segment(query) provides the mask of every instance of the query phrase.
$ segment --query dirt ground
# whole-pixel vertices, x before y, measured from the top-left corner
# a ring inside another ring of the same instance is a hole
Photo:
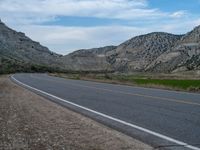
[[[21,149],[46,150],[44,149],[53,150],[53,149],[60,150],[151,150],[152,148],[145,144],[123,134],[94,121],[79,114],[71,111],[45,99],[15,84],[6,76],[0,76],[0,150],[3,149],[7,150],[14,149]]]

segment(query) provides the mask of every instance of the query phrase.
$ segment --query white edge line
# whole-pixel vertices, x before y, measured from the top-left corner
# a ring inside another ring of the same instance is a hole
[[[61,98],[56,96],[43,91],[30,86],[21,82],[14,78],[14,75],[12,75],[11,78],[18,83],[28,88],[41,93],[56,99],[64,102],[77,107],[82,109],[93,113],[106,118],[114,121],[128,126],[139,130],[155,136],[160,138],[171,142],[174,143],[178,144],[193,150],[200,150],[200,148],[190,145],[184,142],[182,142],[178,140],[174,139],[156,132],[150,130],[127,122],[110,116],[96,111],[80,105],[74,103]]]

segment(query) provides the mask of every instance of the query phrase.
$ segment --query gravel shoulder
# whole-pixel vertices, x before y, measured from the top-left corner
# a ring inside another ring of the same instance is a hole
[[[8,76],[0,76],[0,149],[33,149],[42,150],[47,149],[86,150],[151,150],[151,147],[141,142],[103,125],[81,115],[56,104],[25,89],[15,84],[10,80]]]

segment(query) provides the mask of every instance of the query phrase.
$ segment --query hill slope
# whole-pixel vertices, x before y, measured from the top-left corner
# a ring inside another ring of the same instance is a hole
[[[127,72],[176,72],[190,70],[200,70],[200,25],[190,32],[184,35],[177,35],[161,32],[150,33],[145,35],[137,36],[117,46],[108,46],[99,48],[95,48],[86,50],[86,49],[79,50],[64,56],[51,52],[48,48],[43,46],[27,37],[24,33],[17,32],[9,28],[3,23],[0,20],[0,73],[22,71],[24,72],[34,70],[32,71],[48,70],[48,68],[58,70],[94,71],[104,71]]]
[[[174,72],[192,70],[199,70],[200,68],[200,26],[199,26],[195,28],[190,32],[186,34],[170,49],[158,57],[153,63],[148,66],[147,71],[166,72]]]
[[[123,43],[118,46],[110,48],[108,51],[104,51],[101,59],[98,58],[99,54],[97,50],[101,51],[102,49],[98,49],[82,50],[76,51],[64,57],[66,63],[71,64],[72,68],[93,70],[101,68],[102,69],[113,70],[116,72],[168,72],[166,73],[175,72],[193,70],[200,70],[200,25],[190,32],[184,35],[175,35],[167,33],[159,32],[150,33],[148,34],[135,37]]]
[[[120,72],[123,71],[127,72],[132,71],[144,71],[147,66],[152,62],[159,56],[175,45],[175,43],[183,36],[169,34],[167,33],[162,33],[158,32],[156,33],[152,33],[135,37],[125,42],[118,46],[116,50],[111,53],[107,54],[108,59],[115,69],[116,70]]]
[[[50,67],[55,68],[62,68],[62,63],[58,60],[61,56],[57,54],[52,52],[47,48],[41,45],[37,42],[33,41],[29,38],[23,33],[19,32],[17,32],[7,27],[5,24],[0,21],[0,62],[1,68],[0,72],[6,72],[4,71],[12,72],[21,70],[23,71],[29,68],[31,69],[30,66],[33,65]]]
[[[112,46],[109,46],[105,47],[97,48],[85,50],[79,50],[72,53],[63,57],[62,59],[64,63],[67,67],[68,68],[72,70],[78,70],[95,71],[103,71],[108,70],[106,71],[112,70],[112,66],[107,60],[106,54],[111,51],[117,48],[118,47]]]

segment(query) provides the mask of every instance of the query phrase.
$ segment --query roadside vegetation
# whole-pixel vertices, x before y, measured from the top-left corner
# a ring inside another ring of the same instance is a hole
[[[188,76],[169,74],[134,74],[130,75],[116,74],[108,73],[110,74],[104,73],[100,73],[96,74],[92,73],[54,73],[49,75],[71,79],[80,80],[88,80],[93,81],[110,83],[117,84],[133,85],[145,87],[149,87],[167,89],[185,91],[196,92],[200,92],[200,77],[196,76]]]
[[[150,87],[167,89],[178,90],[196,92],[200,92],[200,75],[196,74],[196,75],[192,72],[181,73],[177,74],[161,74],[141,73],[137,73],[126,75],[128,74],[116,74],[112,72],[104,71],[78,71],[66,70],[62,70],[58,68],[35,64],[27,63],[11,58],[5,57],[1,57],[0,62],[0,74],[4,74],[21,73],[19,72],[28,73],[50,73],[50,75],[67,78],[78,80],[90,80],[100,82],[104,82],[116,84],[120,84],[133,85],[146,87]]]
[[[45,66],[46,65],[40,65],[31,63],[27,63],[22,61],[20,61],[16,59],[6,57],[2,57],[1,59],[0,57],[0,74],[5,74],[18,73],[22,72],[29,73],[41,72],[40,73],[48,72],[52,73],[53,72],[61,72],[63,71],[58,68]]]
[[[58,67],[53,67],[49,65],[42,65],[34,63],[30,63],[22,61],[18,60],[20,59],[11,58],[13,57],[0,56],[0,75],[3,74],[21,73],[56,73],[71,74],[75,75],[76,74],[90,74],[90,73],[94,74],[107,73],[112,73],[108,71],[77,71],[62,69]],[[0,54],[1,56],[1,52]]]

